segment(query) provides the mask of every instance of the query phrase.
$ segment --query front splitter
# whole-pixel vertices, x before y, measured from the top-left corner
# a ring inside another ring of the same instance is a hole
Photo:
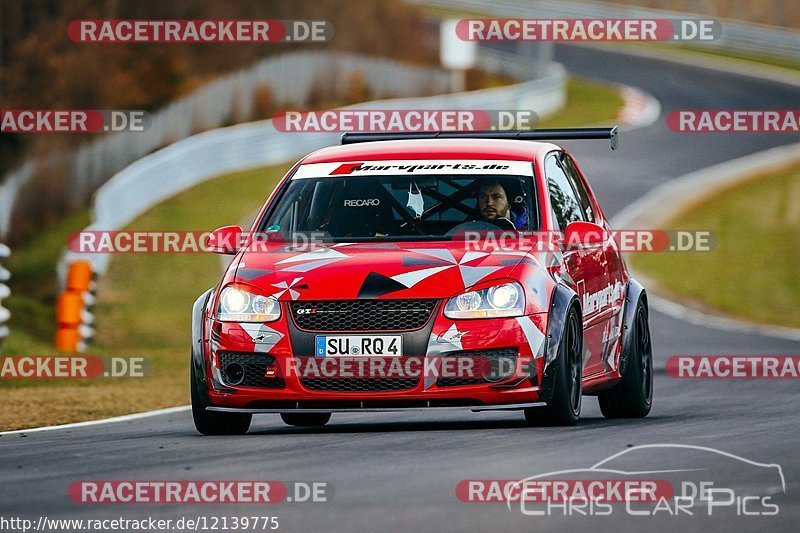
[[[531,403],[506,404],[479,406],[430,406],[396,407],[360,407],[332,408],[305,408],[288,406],[279,408],[236,408],[208,406],[206,411],[247,414],[272,414],[289,412],[304,413],[348,413],[371,412],[398,412],[440,410],[468,410],[473,412],[496,411],[512,411],[535,407],[546,407],[546,402],[535,402]]]

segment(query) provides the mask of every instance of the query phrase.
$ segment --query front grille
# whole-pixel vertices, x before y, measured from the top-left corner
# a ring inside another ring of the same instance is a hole
[[[419,382],[419,378],[368,378],[302,378],[301,382],[304,387],[311,390],[334,392],[374,392],[397,391],[407,390],[415,388]]]
[[[500,382],[511,377],[515,370],[518,351],[515,347],[506,349],[452,352],[443,356],[447,358],[456,357],[454,358],[465,357],[474,360],[477,365],[476,372],[471,372],[472,375],[466,376],[441,377],[437,378],[436,385],[440,387],[449,387],[471,385],[483,385]]]
[[[284,378],[279,375],[272,378],[268,378],[264,375],[268,366],[275,363],[275,358],[269,354],[229,352],[223,351],[218,354],[219,358],[220,368],[223,378],[229,365],[236,363],[240,364],[244,369],[244,375],[243,380],[239,383],[232,386],[239,387],[247,387],[277,389],[285,388]]]
[[[352,300],[330,301],[297,301],[289,303],[292,317],[299,330],[322,332],[344,331],[351,332],[384,331],[406,331],[420,329],[426,324],[435,308],[437,300],[429,299],[425,300]]]

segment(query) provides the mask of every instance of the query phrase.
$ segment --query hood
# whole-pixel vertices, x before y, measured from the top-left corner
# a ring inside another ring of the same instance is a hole
[[[504,249],[468,250],[463,241],[448,242],[406,243],[343,243],[322,247],[312,251],[295,249],[282,244],[270,243],[255,250],[245,250],[236,268],[235,281],[255,286],[281,300],[320,300],[378,298],[448,298],[479,282],[495,279],[509,279],[514,269],[527,255],[525,251]]]

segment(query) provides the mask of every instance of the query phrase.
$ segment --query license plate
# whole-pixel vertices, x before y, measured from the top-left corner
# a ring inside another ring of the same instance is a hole
[[[331,335],[317,335],[316,340],[316,346],[315,353],[316,357],[368,356],[385,357],[402,357],[402,336],[398,335],[392,336],[371,336],[351,335],[347,336]]]

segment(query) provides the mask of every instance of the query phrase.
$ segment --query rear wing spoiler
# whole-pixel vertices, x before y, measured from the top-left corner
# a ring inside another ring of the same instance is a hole
[[[618,146],[618,130],[617,125],[609,128],[574,128],[507,131],[455,131],[421,132],[370,133],[354,132],[347,132],[342,135],[341,141],[342,145],[368,142],[394,140],[431,139],[499,139],[542,141],[573,140],[610,139],[611,150],[616,150]]]

